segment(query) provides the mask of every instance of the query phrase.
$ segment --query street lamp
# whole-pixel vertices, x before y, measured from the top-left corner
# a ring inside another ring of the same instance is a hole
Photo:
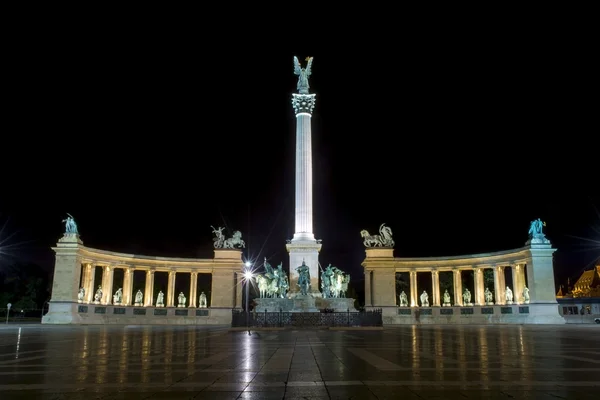
[[[253,277],[253,273],[251,269],[252,263],[248,261],[244,264],[246,268],[243,274],[246,286],[245,291],[246,312],[246,316],[247,328],[249,325],[249,285]]]

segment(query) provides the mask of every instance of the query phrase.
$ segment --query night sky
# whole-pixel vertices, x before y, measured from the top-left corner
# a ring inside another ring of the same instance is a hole
[[[213,258],[211,225],[241,231],[247,246],[244,256],[290,267],[284,243],[294,234],[294,168],[295,116],[290,102],[298,79],[293,73],[293,56],[314,56],[310,90],[317,95],[312,121],[315,237],[324,240],[320,261],[351,273],[354,285],[362,286],[361,265],[365,254],[359,231],[365,229],[374,234],[382,222],[393,228],[397,257],[448,256],[513,249],[524,246],[530,221],[539,217],[547,223],[545,232],[557,249],[555,266],[559,280],[578,276],[600,256],[600,194],[598,190],[598,154],[589,120],[591,105],[580,98],[582,76],[575,73],[581,59],[573,55],[568,63],[557,61],[557,47],[518,45],[491,41],[485,46],[440,41],[419,51],[407,49],[381,53],[367,46],[353,51],[294,47],[277,51],[243,45],[219,52],[217,44],[194,50],[162,43],[111,46],[96,40],[76,52],[66,43],[53,48],[39,43],[41,68],[23,63],[28,78],[10,106],[8,116],[18,122],[2,148],[3,182],[0,191],[3,254],[0,265],[17,261],[34,261],[51,271],[54,245],[63,232],[66,213],[74,215],[85,246],[144,255]],[[567,46],[558,49],[566,57]]]

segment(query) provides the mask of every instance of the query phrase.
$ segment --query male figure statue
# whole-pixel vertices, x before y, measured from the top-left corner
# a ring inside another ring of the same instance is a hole
[[[402,291],[399,296],[399,304],[401,307],[406,306],[408,306],[408,301],[406,293],[403,291]]]
[[[141,290],[139,290],[136,292],[134,305],[137,306],[142,306],[143,298],[143,294]]]
[[[513,304],[513,293],[511,289],[507,286],[506,289],[506,303],[509,304]]]
[[[164,293],[161,291],[160,290],[157,296],[156,305],[158,307],[164,307]]]
[[[200,296],[199,297],[199,308],[206,308],[207,306],[207,298],[204,292],[201,292]]]
[[[428,295],[426,291],[424,290],[420,297],[421,301],[421,306],[424,307],[429,307]]]
[[[451,306],[451,300],[450,295],[447,289],[446,289],[443,296],[443,306]]]
[[[530,302],[530,300],[529,289],[525,286],[523,290],[523,294],[524,304],[529,304]]]

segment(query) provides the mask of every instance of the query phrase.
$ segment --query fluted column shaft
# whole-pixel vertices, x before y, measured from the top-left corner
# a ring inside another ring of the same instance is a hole
[[[95,281],[95,265],[91,264],[87,264],[86,268],[88,269],[88,276],[87,285],[85,288],[86,292],[85,295],[85,299],[88,303],[92,303],[94,298],[95,288],[94,289]]]
[[[459,270],[453,270],[454,295],[454,305],[457,306],[462,306],[463,304],[462,291],[462,280],[461,271]]]
[[[506,304],[505,289],[506,285],[505,282],[505,278],[504,267],[500,266],[496,266],[494,269],[494,279],[495,289],[494,298],[495,304],[503,305]]]
[[[189,302],[188,300],[189,307],[197,307],[197,272],[192,272],[190,276],[190,287]]]
[[[175,293],[175,286],[176,272],[174,271],[169,271],[168,275],[167,296],[167,302],[166,306],[169,307],[173,307],[174,305]]]
[[[432,273],[432,288],[433,306],[441,306],[440,301],[440,294],[439,277],[439,273],[437,270],[433,270]]]
[[[514,302],[517,304],[524,304],[523,291],[525,286],[525,282],[524,267],[522,264],[517,264],[512,267],[513,277],[513,286]]]
[[[410,306],[413,307],[417,307],[418,305],[418,298],[417,277],[417,272],[415,271],[410,271]]]
[[[152,295],[153,297],[154,283],[154,271],[150,270],[149,269],[146,273],[145,291],[144,296],[145,294],[145,306],[149,306],[149,307],[153,305],[153,300]]]
[[[484,283],[483,268],[475,268],[474,270],[475,302],[476,305],[485,305],[484,287]]]
[[[311,135],[311,114],[307,113],[299,113],[295,116],[297,121],[296,128],[296,165],[295,188],[295,239],[314,239],[313,228],[313,197],[312,190],[313,186],[312,177],[312,158]]]

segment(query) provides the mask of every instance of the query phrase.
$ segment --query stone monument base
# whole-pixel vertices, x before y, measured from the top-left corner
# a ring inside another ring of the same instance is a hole
[[[356,312],[354,305],[354,299],[348,298],[330,298],[314,297],[310,295],[303,296],[299,294],[292,299],[274,298],[255,298],[256,307],[255,308],[256,312],[318,312],[325,309],[332,309],[336,312]]]

